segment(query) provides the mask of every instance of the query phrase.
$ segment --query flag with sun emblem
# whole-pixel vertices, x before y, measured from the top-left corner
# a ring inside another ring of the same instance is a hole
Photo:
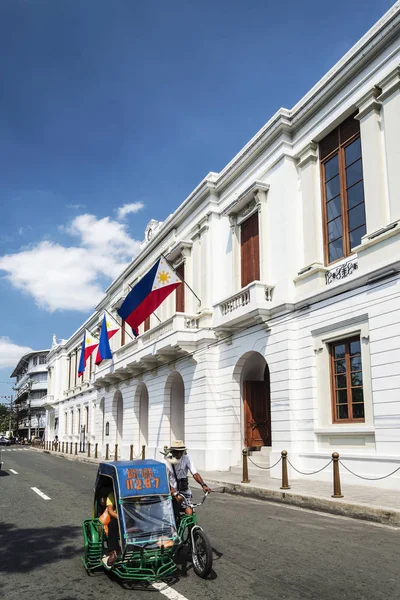
[[[112,354],[110,346],[109,341],[117,331],[120,329],[112,326],[111,322],[107,319],[105,314],[104,316],[100,335],[100,339],[96,357],[95,364],[98,365],[104,360],[112,358]]]
[[[165,259],[162,256],[155,264],[132,289],[127,296],[118,311],[119,316],[130,325],[135,335],[138,335],[138,328],[140,324],[156,310],[169,294],[173,292],[183,282]]]
[[[92,335],[87,329],[85,329],[82,344],[80,359],[78,369],[78,375],[79,377],[83,376],[85,369],[87,360],[99,344],[99,340]]]

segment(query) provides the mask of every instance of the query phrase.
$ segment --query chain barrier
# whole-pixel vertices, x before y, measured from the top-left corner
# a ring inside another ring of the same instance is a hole
[[[340,460],[339,459],[340,464],[350,473],[354,476],[359,478],[365,480],[373,481],[382,480],[389,477],[394,474],[400,470],[400,466],[390,473],[388,475],[376,477],[368,477],[356,474],[351,470]]]
[[[291,462],[287,459],[288,464],[298,473],[304,475],[313,475],[318,473],[322,471],[328,467],[333,461],[332,459],[323,467],[320,469],[316,471],[310,472],[309,473],[303,472],[294,467]]]
[[[281,462],[282,458],[281,456],[278,461],[273,465],[269,466],[265,466],[257,465],[248,455],[248,460],[255,466],[258,468],[266,470],[272,469],[273,468]]]

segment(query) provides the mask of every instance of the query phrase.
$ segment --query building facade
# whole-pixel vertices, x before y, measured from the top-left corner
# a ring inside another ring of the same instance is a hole
[[[151,458],[174,438],[185,439],[199,470],[226,470],[240,463],[242,447],[261,448],[264,459],[275,462],[285,448],[301,471],[317,470],[336,450],[357,473],[374,476],[391,472],[400,461],[400,6],[399,2],[290,110],[281,108],[220,173],[211,172],[165,222],[150,221],[140,253],[111,285],[92,315],[70,339],[54,346],[49,355],[49,437],[57,431],[60,440],[80,442],[83,426],[86,439],[97,444],[103,457],[107,443],[112,451],[117,443],[120,458],[128,458],[131,443],[136,454],[144,443]],[[185,281],[142,326],[136,340],[117,314],[117,309],[132,287],[163,253]],[[77,376],[77,364],[84,327],[98,333],[104,311],[122,327],[112,339],[113,359],[95,367],[93,357],[81,382]],[[399,472],[381,485],[400,486]],[[270,473],[279,477],[278,467]]]
[[[46,411],[44,399],[47,394],[47,382],[48,374],[46,361],[49,350],[41,350],[28,353],[22,357],[13,371],[10,377],[15,379],[14,389],[16,393],[14,402],[17,416],[17,432],[19,436],[29,439],[36,437],[41,437],[44,433],[46,425]]]

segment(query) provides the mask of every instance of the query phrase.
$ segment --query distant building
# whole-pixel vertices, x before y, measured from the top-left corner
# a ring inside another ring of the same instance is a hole
[[[184,439],[199,470],[238,468],[243,447],[258,449],[251,460],[264,468],[277,462],[283,449],[301,472],[319,471],[335,450],[357,474],[382,476],[394,470],[400,459],[400,6],[397,2],[292,109],[280,109],[219,173],[210,173],[165,221],[150,221],[139,253],[109,287],[91,317],[67,340],[54,346],[49,355],[49,438],[57,433],[61,441],[78,443],[84,433],[88,442],[97,443],[100,457],[117,447],[119,458],[129,458],[131,444],[136,455],[144,443],[148,457],[160,457],[159,450],[173,439]],[[141,327],[137,339],[116,312],[124,297],[163,253],[189,286],[180,286]],[[82,380],[76,373],[84,327],[97,334],[105,311],[120,324],[120,332],[111,339],[113,358],[96,367],[92,356]],[[379,484],[399,487],[399,473]],[[353,476],[342,471],[342,477],[357,483]],[[279,477],[279,465],[271,470],[272,477]],[[322,471],[317,477],[331,478],[330,471]],[[271,82],[271,95],[277,82]]]
[[[46,411],[44,403],[44,399],[47,395],[47,382],[48,378],[47,363],[47,356],[50,350],[42,350],[38,351],[34,351],[23,356],[20,360],[10,376],[12,378],[17,378],[14,387],[16,393],[14,402],[18,417],[18,422],[17,431],[18,435],[28,438],[38,436],[42,436],[45,430],[46,422]]]

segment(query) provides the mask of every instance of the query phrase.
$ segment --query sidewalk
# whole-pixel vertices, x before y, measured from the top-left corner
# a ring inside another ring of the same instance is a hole
[[[290,481],[291,489],[287,490],[280,490],[281,483],[280,479],[273,479],[268,476],[257,476],[252,479],[250,474],[250,483],[241,483],[242,476],[238,473],[217,471],[201,472],[204,481],[212,488],[223,488],[223,492],[256,498],[344,516],[393,526],[400,527],[400,492],[395,490],[388,490],[371,486],[342,484],[342,490],[343,498],[331,498],[333,491],[331,482],[300,479]],[[77,461],[98,464],[102,459],[87,458],[83,455],[65,454],[41,449],[33,448],[34,450]]]

